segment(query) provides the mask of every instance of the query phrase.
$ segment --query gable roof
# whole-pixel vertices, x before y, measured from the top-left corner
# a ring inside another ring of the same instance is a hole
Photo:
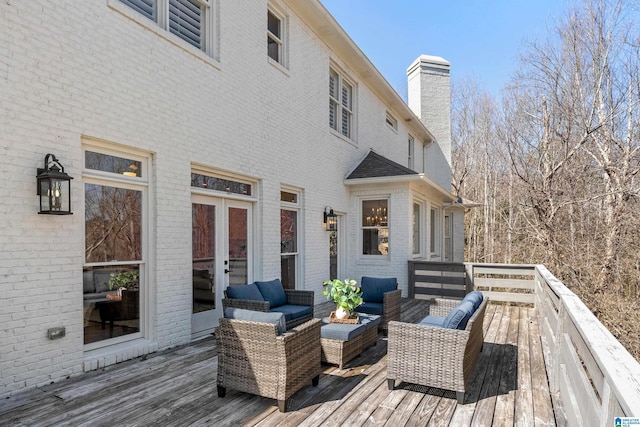
[[[388,177],[408,175],[418,175],[418,172],[415,171],[378,154],[371,150],[368,154],[346,179],[372,178],[379,177]]]

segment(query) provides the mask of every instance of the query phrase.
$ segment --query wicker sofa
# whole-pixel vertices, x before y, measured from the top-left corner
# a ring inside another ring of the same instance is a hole
[[[278,278],[268,282],[257,281],[253,284],[229,286],[224,292],[224,296],[222,300],[223,310],[230,307],[263,312],[280,312],[285,314],[287,330],[306,322],[314,317],[314,291],[284,289]]]
[[[397,289],[397,278],[378,278],[363,276],[360,285],[363,295],[363,304],[356,309],[358,312],[382,316],[379,328],[386,335],[388,327],[388,322],[392,320],[400,321],[401,303],[401,290]]]
[[[218,359],[217,392],[219,397],[225,397],[227,388],[278,400],[279,411],[285,412],[287,399],[310,382],[315,386],[318,382],[321,369],[320,331],[321,319],[313,319],[282,334],[278,333],[279,327],[278,322],[243,320],[236,318],[221,318],[219,327],[215,333],[217,343]],[[279,313],[250,312],[249,316],[259,320],[259,316],[283,316]],[[249,310],[225,309],[225,315],[231,310],[245,312]]]
[[[387,377],[389,389],[393,389],[397,380],[437,388],[456,391],[457,401],[462,404],[464,400],[464,394],[483,344],[483,320],[488,299],[484,296],[463,329],[452,329],[438,324],[462,305],[461,300],[437,299],[430,305],[430,315],[419,324],[412,324],[394,321],[389,322],[388,341],[388,366]]]

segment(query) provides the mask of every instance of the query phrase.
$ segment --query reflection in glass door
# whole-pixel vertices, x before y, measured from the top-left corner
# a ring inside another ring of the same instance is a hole
[[[228,207],[228,232],[227,249],[228,257],[225,261],[225,271],[228,275],[227,285],[242,285],[248,283],[248,254],[249,244],[248,219],[248,209],[240,207]]]
[[[230,285],[246,284],[252,279],[251,260],[251,203],[204,196],[194,195],[192,199],[192,292],[193,298],[192,321],[192,337],[200,336],[211,332],[218,324],[218,319],[223,316],[221,302],[224,289]]]
[[[216,305],[214,281],[215,275],[215,266],[216,252],[215,225],[216,205],[197,204],[193,203],[192,208],[192,276],[193,298],[193,314],[215,309]]]

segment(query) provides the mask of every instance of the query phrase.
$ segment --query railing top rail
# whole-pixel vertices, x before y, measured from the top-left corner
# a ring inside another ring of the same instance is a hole
[[[538,266],[535,264],[518,264],[496,263],[484,263],[468,262],[464,262],[465,265],[469,265],[473,266],[491,268],[503,268],[519,270],[527,270],[529,269],[533,270]]]
[[[576,329],[611,387],[621,407],[628,416],[640,416],[640,364],[633,357],[600,321],[593,314],[577,295],[571,291],[542,265],[538,265],[536,269],[547,286],[559,297]]]

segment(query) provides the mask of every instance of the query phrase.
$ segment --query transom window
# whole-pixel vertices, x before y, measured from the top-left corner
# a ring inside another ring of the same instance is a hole
[[[214,32],[212,27],[214,22],[212,0],[119,0],[145,17],[155,22],[162,28],[182,39],[193,46],[208,53],[210,56],[214,56],[213,37]]]
[[[285,60],[284,40],[285,38],[285,19],[280,14],[270,9],[267,12],[267,51],[269,58],[281,65],[286,67]]]
[[[241,195],[250,196],[252,195],[252,185],[248,183],[223,178],[215,176],[211,176],[197,173],[191,173],[191,186],[194,187]]]
[[[329,121],[330,127],[349,139],[353,139],[353,124],[354,86],[335,70],[331,67],[329,84],[330,94],[330,108]]]

